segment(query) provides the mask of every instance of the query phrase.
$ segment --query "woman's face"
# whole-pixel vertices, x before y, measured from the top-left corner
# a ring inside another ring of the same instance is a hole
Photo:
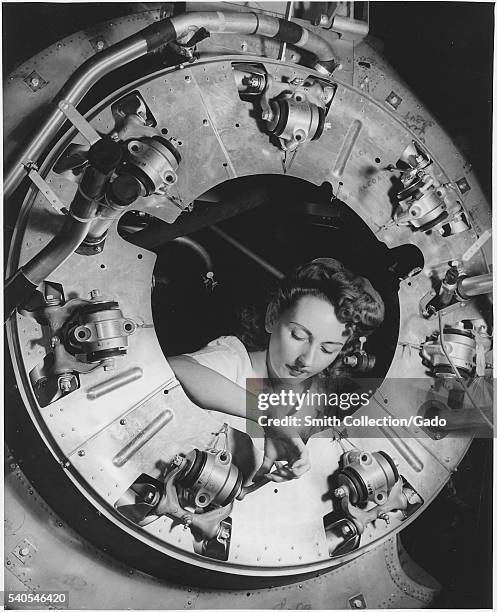
[[[337,357],[348,337],[345,324],[338,321],[333,307],[328,301],[312,296],[306,296],[299,299],[294,306],[289,308],[275,321],[267,321],[267,330],[270,334],[267,363],[270,376],[287,379],[297,385],[320,372],[330,365]]]

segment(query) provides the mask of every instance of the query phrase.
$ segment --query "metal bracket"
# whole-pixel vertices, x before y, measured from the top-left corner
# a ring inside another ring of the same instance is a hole
[[[35,545],[26,538],[17,543],[12,553],[15,557],[24,564],[31,559],[33,555],[38,551]]]
[[[58,197],[53,191],[45,180],[41,176],[38,172],[37,167],[34,165],[27,165],[28,172],[28,176],[32,182],[33,182],[55,211],[59,214],[67,214],[67,208],[62,203]]]
[[[349,607],[352,609],[366,609],[367,607],[365,599],[363,593],[358,593],[360,594],[356,595],[348,600]]]
[[[86,139],[90,146],[97,142],[101,138],[97,131],[91,125],[77,110],[75,107],[66,100],[62,100],[58,103],[58,107],[61,111],[72,124],[82,135]]]

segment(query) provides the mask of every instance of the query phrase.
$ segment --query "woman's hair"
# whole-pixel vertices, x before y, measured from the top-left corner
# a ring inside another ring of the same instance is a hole
[[[269,298],[268,309],[270,316],[278,318],[289,308],[293,307],[301,297],[313,296],[327,301],[333,306],[336,318],[350,330],[350,336],[336,360],[324,372],[324,376],[335,375],[348,371],[343,364],[343,357],[351,354],[357,349],[359,336],[367,336],[382,323],[384,316],[384,306],[382,298],[367,279],[351,272],[335,259],[329,258],[319,258],[298,267],[279,282]],[[262,350],[268,347],[269,335],[265,330],[265,313],[257,312],[255,308],[247,308],[242,314],[238,336],[249,350]]]

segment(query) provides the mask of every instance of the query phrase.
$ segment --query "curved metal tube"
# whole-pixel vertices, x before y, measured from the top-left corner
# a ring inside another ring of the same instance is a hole
[[[210,31],[221,33],[237,33],[262,36],[276,39],[305,49],[317,57],[315,68],[329,74],[337,65],[333,51],[329,44],[318,36],[301,26],[283,19],[255,13],[215,12],[194,12],[163,20],[149,26],[92,57],[81,65],[73,74],[53,101],[53,109],[34,137],[15,159],[5,176],[4,185],[4,198],[9,198],[25,176],[24,165],[37,159],[65,122],[65,117],[57,105],[59,101],[65,99],[74,106],[78,105],[89,90],[94,85],[104,76],[119,67],[143,56],[170,42],[202,27]]]
[[[58,107],[58,101],[65,99],[74,106],[79,104],[90,88],[104,76],[118,67],[142,56],[147,53],[147,45],[145,40],[141,38],[140,34],[135,34],[84,62],[72,75],[54,100],[52,110],[38,132],[27,146],[15,160],[10,169],[5,175],[4,186],[4,198],[8,198],[18,186],[25,174],[25,164],[36,160],[64,123],[67,118]]]
[[[213,268],[212,260],[207,250],[201,244],[194,240],[188,237],[182,236],[173,239],[173,242],[189,247],[199,255],[203,261],[207,272],[211,272]]]
[[[53,238],[40,252],[8,279],[5,286],[4,297],[4,321],[12,315],[16,308],[32,295],[39,284],[69,258],[83,241],[87,233],[91,219],[80,221],[70,217],[60,234]]]
[[[472,297],[492,292],[493,284],[493,275],[490,273],[471,277],[463,277],[457,284],[457,293],[462,300],[466,300]]]

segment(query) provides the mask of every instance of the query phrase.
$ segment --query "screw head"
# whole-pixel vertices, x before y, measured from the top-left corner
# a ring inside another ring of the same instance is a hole
[[[96,44],[97,49],[100,50],[104,49],[105,45],[104,41],[102,40],[98,40]]]
[[[115,367],[115,363],[113,358],[107,358],[102,361],[102,363],[104,371],[110,371],[114,369]]]
[[[64,378],[59,381],[60,390],[64,393],[68,393],[71,389],[71,380],[66,378]]]
[[[79,456],[82,457],[86,455],[84,454],[86,454],[84,450],[79,450],[78,453]]]
[[[334,492],[335,497],[340,498],[341,498],[345,497],[346,493],[344,489],[342,487],[338,487]]]
[[[26,556],[28,555],[30,551],[29,547],[25,546],[19,549],[19,555],[22,556]]]
[[[364,606],[364,605],[361,599],[357,598],[351,602],[351,606],[354,608],[358,609],[362,609]]]
[[[30,83],[32,87],[38,87],[40,83],[40,81],[38,77],[33,77],[30,79]]]
[[[185,81],[188,83],[191,82],[191,77],[190,75],[186,75],[185,77]]]
[[[341,529],[342,534],[344,535],[348,535],[351,533],[351,529],[349,525],[343,525]]]
[[[126,418],[122,418],[120,421],[120,425],[126,425],[127,421]]]

